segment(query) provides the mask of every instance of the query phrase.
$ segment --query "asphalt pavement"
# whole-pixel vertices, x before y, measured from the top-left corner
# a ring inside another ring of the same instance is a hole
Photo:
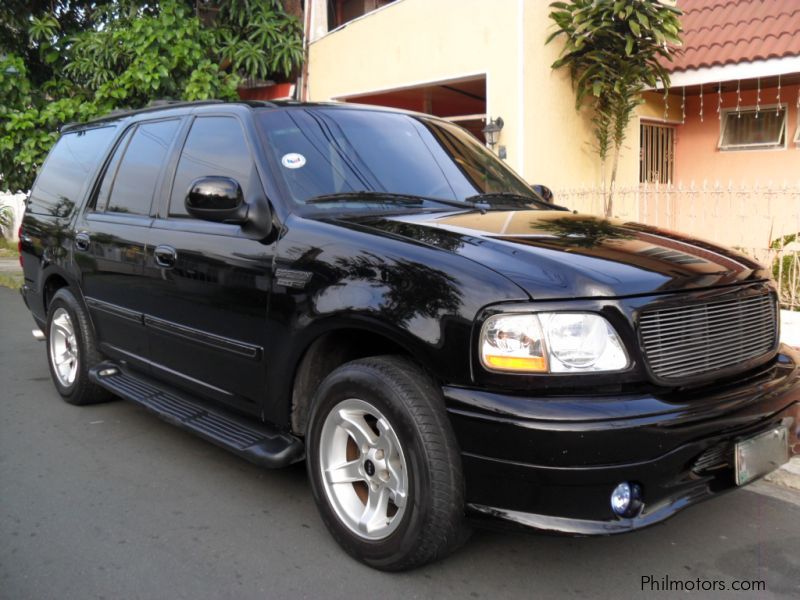
[[[31,338],[32,321],[17,292],[0,287],[0,598],[11,600],[234,598],[383,598],[633,598],[652,594],[652,583],[722,582],[728,589],[737,582],[764,582],[765,590],[717,593],[716,597],[800,598],[800,492],[763,482],[691,508],[662,525],[624,536],[579,539],[527,534],[477,531],[465,547],[450,558],[410,573],[384,574],[361,565],[344,554],[328,535],[313,505],[303,465],[280,471],[264,471],[123,401],[83,408],[63,404],[50,381],[43,344]],[[677,592],[660,592],[655,597],[687,597]],[[703,598],[711,593],[700,591],[689,595]]]

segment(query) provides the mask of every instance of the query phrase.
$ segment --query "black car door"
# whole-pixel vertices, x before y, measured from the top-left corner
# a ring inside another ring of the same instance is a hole
[[[81,271],[82,289],[94,323],[102,351],[111,357],[132,362],[141,368],[147,368],[148,340],[143,324],[143,316],[147,308],[147,296],[143,292],[144,263],[148,230],[152,222],[153,201],[162,182],[164,161],[169,155],[179,129],[180,119],[174,118],[142,122],[129,127],[120,138],[83,213],[76,224],[75,257]]]
[[[240,226],[199,220],[188,216],[184,200],[193,181],[205,176],[226,176],[238,182],[247,202],[266,202],[253,158],[251,143],[242,122],[233,115],[201,115],[195,117],[184,140],[170,192],[162,203],[159,216],[153,223],[145,268],[149,296],[154,299],[145,320],[149,334],[153,374],[243,411],[259,414],[265,389],[264,347],[266,343],[266,319],[274,244],[246,238]]]

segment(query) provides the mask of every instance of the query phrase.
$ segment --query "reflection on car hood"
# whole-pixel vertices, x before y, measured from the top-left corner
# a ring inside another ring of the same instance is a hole
[[[760,264],[737,252],[691,237],[643,225],[557,211],[523,210],[513,211],[464,212],[364,217],[339,220],[340,224],[366,228],[376,234],[402,238],[453,252],[500,272],[525,290],[533,299],[623,296],[669,292],[692,288],[704,288],[766,279],[769,275]]]

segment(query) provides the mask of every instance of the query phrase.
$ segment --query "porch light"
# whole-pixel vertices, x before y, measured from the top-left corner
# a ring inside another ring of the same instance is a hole
[[[486,125],[482,130],[483,135],[484,134],[486,143],[492,148],[497,144],[500,133],[504,125],[504,121],[500,116],[496,119],[490,119]]]

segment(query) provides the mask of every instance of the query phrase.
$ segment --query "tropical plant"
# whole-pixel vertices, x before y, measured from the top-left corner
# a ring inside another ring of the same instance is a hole
[[[265,79],[271,75],[288,77],[296,66],[300,64],[303,58],[302,27],[298,19],[288,14],[279,0],[252,1],[248,0],[228,0],[219,4],[219,13],[215,21],[216,29],[223,58],[229,61],[234,71],[245,77],[256,79]]]
[[[570,2],[555,2],[550,5],[554,10],[549,15],[557,27],[546,42],[562,37],[564,45],[560,58],[551,65],[553,69],[568,68],[574,89],[577,110],[588,108],[593,111],[594,136],[603,176],[605,216],[612,216],[614,190],[620,152],[630,120],[636,107],[643,102],[642,92],[662,85],[666,91],[669,86],[669,76],[662,63],[673,59],[670,45],[680,45],[681,25],[679,19],[681,12],[676,6],[657,0],[574,0]],[[612,159],[610,183],[606,185],[607,161],[610,151]]]
[[[110,106],[141,106],[155,98],[180,98],[190,100],[209,98],[235,99],[238,76],[220,69],[215,55],[216,35],[212,29],[205,28],[189,8],[175,0],[162,0],[157,15],[138,14],[122,16],[108,20],[102,29],[91,30],[75,36],[71,50],[72,59],[66,66],[66,72],[77,85],[94,92],[92,100],[97,104]]]
[[[4,0],[9,14],[0,21],[0,190],[27,190],[64,122],[84,121],[117,108],[139,108],[156,99],[236,99],[236,87],[241,80],[289,77],[303,60],[302,33],[299,20],[285,11],[280,0],[162,0],[156,3],[145,0],[35,0],[28,2]],[[215,18],[201,19],[197,14],[210,7]]]

